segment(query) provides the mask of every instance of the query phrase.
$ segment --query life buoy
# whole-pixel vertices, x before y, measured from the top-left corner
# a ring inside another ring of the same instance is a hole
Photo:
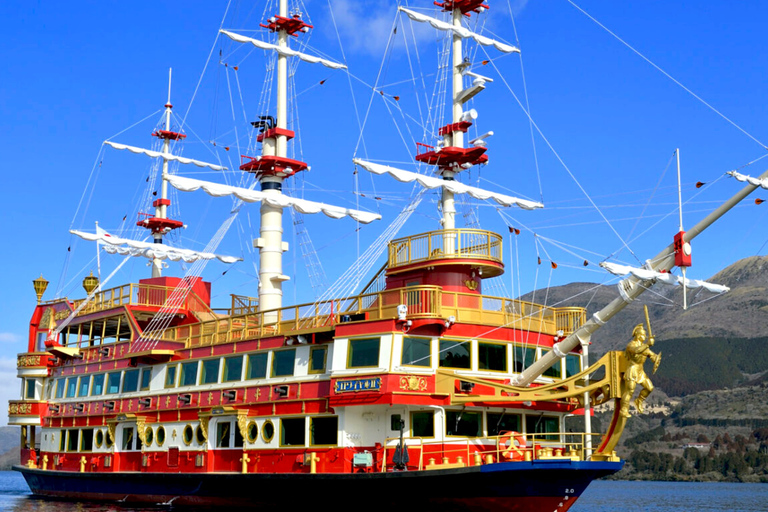
[[[524,460],[527,447],[525,436],[515,431],[502,431],[500,435],[498,443],[502,458],[514,460]]]

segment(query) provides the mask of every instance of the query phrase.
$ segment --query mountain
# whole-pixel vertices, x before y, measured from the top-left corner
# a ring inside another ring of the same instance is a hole
[[[755,338],[765,336],[768,323],[768,257],[755,256],[740,260],[708,279],[706,281],[729,286],[731,291],[708,300],[704,293],[689,293],[689,303],[695,304],[687,310],[682,310],[682,291],[679,287],[671,288],[658,285],[628,306],[594,334],[592,349],[594,353],[601,354],[607,351],[623,349],[630,338],[633,326],[644,321],[643,305],[647,303],[653,332],[657,340],[691,338]],[[537,291],[523,296],[522,300],[539,300],[546,295],[548,305],[559,306],[585,306],[589,317],[618,296],[616,285],[609,286],[592,283],[572,283],[567,285]]]

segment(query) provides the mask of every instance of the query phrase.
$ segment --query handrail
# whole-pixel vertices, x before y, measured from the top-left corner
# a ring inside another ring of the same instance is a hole
[[[164,340],[184,342],[187,347],[222,343],[271,335],[291,335],[332,329],[337,324],[354,320],[373,320],[398,318],[398,305],[407,305],[407,319],[444,319],[454,315],[457,321],[535,330],[546,334],[555,335],[561,329],[567,334],[587,320],[583,308],[554,308],[520,300],[458,292],[446,292],[440,286],[422,285],[380,291],[343,299],[335,299],[320,303],[304,304],[260,312],[251,311],[235,315],[221,316],[205,321],[167,329],[162,336]]]
[[[602,433],[564,432],[522,433],[513,432],[502,435],[473,437],[462,436],[450,437],[440,440],[429,440],[422,437],[407,437],[403,438],[405,448],[409,450],[418,450],[419,457],[416,463],[409,465],[409,469],[416,470],[442,469],[448,467],[461,467],[517,460],[572,460],[581,461],[588,460],[590,447],[597,444]],[[391,458],[400,441],[400,437],[386,438],[383,446],[380,472],[391,471]],[[512,449],[507,443],[511,441]]]
[[[502,237],[494,232],[478,229],[462,228],[458,229],[446,229],[428,232],[393,240],[389,243],[388,258],[388,268],[394,268],[418,262],[450,258],[461,258],[484,259],[502,264]]]

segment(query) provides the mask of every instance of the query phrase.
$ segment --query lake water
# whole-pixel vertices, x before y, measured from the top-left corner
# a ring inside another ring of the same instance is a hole
[[[696,512],[717,511],[740,512],[768,512],[768,484],[694,483],[598,481],[592,484],[570,512]],[[130,512],[168,510],[167,508],[124,507],[94,503],[77,503],[45,500],[32,497],[21,475],[15,472],[0,472],[0,512],[10,511],[17,512]],[[362,511],[366,508],[363,504],[359,504]]]

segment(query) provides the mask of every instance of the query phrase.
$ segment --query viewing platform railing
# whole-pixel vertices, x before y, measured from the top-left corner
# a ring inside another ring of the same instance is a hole
[[[502,264],[502,237],[494,232],[476,229],[444,229],[415,235],[390,241],[389,246],[388,266],[390,269],[425,261],[450,258],[466,258],[487,260]]]

